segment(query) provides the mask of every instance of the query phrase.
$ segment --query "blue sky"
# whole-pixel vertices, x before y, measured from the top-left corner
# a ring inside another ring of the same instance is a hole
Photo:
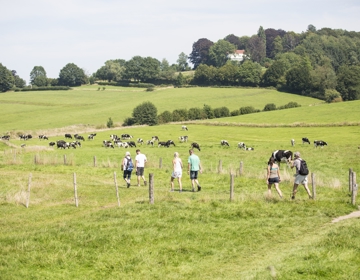
[[[137,55],[154,57],[161,61],[165,57],[170,64],[175,63],[180,53],[191,54],[192,44],[202,37],[215,42],[230,34],[238,36],[250,36],[257,33],[258,27],[280,29],[300,33],[306,30],[308,25],[312,24],[318,29],[325,27],[360,32],[360,1],[288,0],[254,0],[250,1],[228,0],[219,1],[191,0],[174,1],[154,0],[101,0],[14,0],[10,1],[0,0],[1,11],[0,22],[0,62],[10,70],[16,70],[19,76],[28,82],[30,73],[34,66],[43,66],[49,78],[57,78],[61,69],[68,63],[74,63],[85,70],[87,74],[91,74],[104,65],[106,60],[119,58],[128,60]]]

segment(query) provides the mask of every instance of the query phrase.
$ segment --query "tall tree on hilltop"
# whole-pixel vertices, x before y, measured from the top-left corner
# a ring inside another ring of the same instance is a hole
[[[214,44],[213,42],[205,38],[202,38],[193,44],[192,51],[189,56],[189,61],[194,65],[194,69],[195,69],[201,64],[209,64],[210,62],[209,55],[209,51],[210,47]]]
[[[217,67],[220,67],[226,64],[226,62],[228,59],[228,54],[231,54],[235,52],[235,46],[227,41],[223,40],[219,40],[209,48],[209,56],[211,60],[211,64]]]
[[[69,86],[80,86],[87,83],[87,78],[85,74],[83,69],[79,68],[78,66],[73,63],[68,63],[67,65],[60,70],[59,79],[59,83],[60,85]]]
[[[242,44],[242,42],[241,42],[239,37],[234,35],[235,34],[231,34],[227,35],[224,39],[226,41],[227,41],[235,46],[236,49],[243,49],[245,48],[241,48]]]
[[[275,47],[275,42],[274,42],[276,37],[279,36],[279,38],[283,37],[286,33],[285,31],[280,29],[278,30],[276,30],[272,28],[269,28],[265,30],[266,40],[266,57],[273,58],[275,57],[276,51],[274,51]]]
[[[5,92],[10,89],[11,89],[14,83],[14,77],[11,71],[9,70],[4,66],[0,63],[0,90],[1,92]]]
[[[47,77],[45,69],[41,66],[34,66],[34,67],[30,73],[30,82],[32,85],[39,86],[46,86],[47,84]]]

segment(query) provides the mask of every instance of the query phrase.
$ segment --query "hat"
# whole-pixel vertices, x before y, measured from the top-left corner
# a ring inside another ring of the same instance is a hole
[[[125,154],[125,156],[130,156],[130,152],[128,150]]]
[[[300,152],[295,152],[294,155],[296,157],[300,157]]]

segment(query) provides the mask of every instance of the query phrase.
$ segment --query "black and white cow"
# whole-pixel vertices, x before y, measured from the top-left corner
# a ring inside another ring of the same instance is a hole
[[[183,142],[181,143],[186,142],[188,141],[188,136],[180,136],[179,138],[180,142]]]
[[[45,135],[40,135],[37,137],[41,140],[48,140],[48,137]]]
[[[198,143],[194,142],[191,144],[191,148],[194,149],[196,148],[197,149],[200,151],[200,145]]]
[[[173,140],[168,140],[167,142],[168,146],[173,145],[175,147],[176,146]]]
[[[76,134],[78,135],[74,135],[75,139],[85,141],[84,137],[80,135]]]
[[[126,148],[130,147],[129,146],[127,142],[116,141],[118,142],[114,142],[114,145],[118,146],[120,148],[121,147]]]
[[[49,142],[49,146],[53,147],[56,143],[54,142]]]
[[[144,142],[142,138],[137,138],[137,143],[141,144],[141,146]]]
[[[10,139],[10,135],[5,135],[0,138],[3,140],[9,140]]]
[[[65,138],[67,138],[72,139],[72,135],[70,134],[65,134]]]
[[[221,146],[228,146],[229,147],[230,146],[227,140],[221,140],[220,142]]]
[[[113,148],[114,150],[114,146],[112,142],[107,140],[103,140],[103,144],[105,148]]]
[[[96,133],[92,133],[88,135],[88,140],[93,140],[96,135]]]
[[[306,137],[303,137],[302,140],[303,145],[305,143],[306,143],[310,144],[310,140]]]
[[[182,131],[183,130],[189,131],[188,130],[187,126],[183,125],[182,127]]]
[[[132,138],[133,138],[133,136],[129,134],[122,134],[121,137],[121,139],[128,140]]]
[[[157,136],[152,136],[152,139],[151,139],[153,142],[158,141],[159,143],[159,137]]]
[[[244,149],[250,151],[253,150],[255,149],[252,147],[247,147]]]
[[[154,142],[152,138],[151,140],[147,140],[146,143],[147,145],[151,145],[152,147],[154,144]]]
[[[239,142],[238,144],[238,148],[242,148],[242,149],[246,150],[246,146],[244,142]]]
[[[24,135],[19,135],[20,140],[28,140],[28,138],[29,140],[28,135],[22,134]]]
[[[116,135],[110,135],[110,137],[113,141],[120,140],[122,140]]]
[[[136,147],[136,145],[134,141],[129,141],[126,143],[130,146],[128,147]]]
[[[321,147],[327,146],[327,142],[326,142],[322,140],[315,140],[314,142],[314,146],[316,149],[319,145]]]
[[[171,145],[167,142],[161,141],[158,142],[158,147],[168,147]]]
[[[280,168],[280,162],[286,162],[288,166],[293,159],[293,153],[291,151],[287,150],[277,150],[272,153],[271,158],[272,156],[279,165]]]
[[[56,144],[57,144],[57,148],[63,148],[61,149],[69,148],[69,146],[68,146],[66,141],[62,140],[58,140]]]

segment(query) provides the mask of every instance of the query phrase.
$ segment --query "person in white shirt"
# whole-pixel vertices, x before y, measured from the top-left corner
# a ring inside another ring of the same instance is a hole
[[[173,167],[173,171],[171,175],[171,180],[170,182],[171,186],[171,190],[169,191],[173,192],[174,190],[174,182],[175,178],[177,178],[179,185],[179,191],[181,194],[182,190],[182,184],[181,180],[182,176],[182,172],[183,164],[178,152],[175,152],[174,154],[174,158],[172,162]]]
[[[147,184],[147,183],[144,176],[144,172],[145,164],[147,161],[146,155],[141,153],[139,149],[136,150],[135,165],[137,178],[138,186],[140,186],[140,180],[142,177],[145,187]]]

